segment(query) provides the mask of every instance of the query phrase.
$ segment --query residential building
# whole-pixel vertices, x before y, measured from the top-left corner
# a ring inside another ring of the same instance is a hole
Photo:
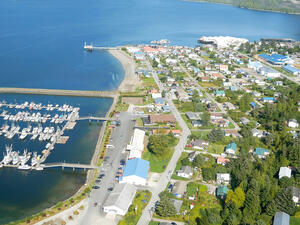
[[[297,120],[295,119],[290,119],[287,124],[290,128],[298,128],[299,126],[299,124]]]
[[[105,201],[103,205],[103,211],[106,213],[111,214],[124,215],[127,213],[128,209],[132,203],[136,193],[136,187],[130,184],[126,183],[122,184],[119,183],[115,185],[113,190]]]
[[[290,217],[287,213],[283,212],[276,212],[275,217],[274,215],[273,225],[289,225],[290,223]]]
[[[264,148],[256,148],[253,154],[253,155],[263,159],[267,158],[265,157],[268,156],[270,154],[269,150],[268,150]]]
[[[216,90],[215,92],[215,96],[218,97],[225,97],[225,91],[221,90]]]
[[[228,144],[225,149],[225,151],[226,153],[231,155],[235,155],[236,153],[237,146],[236,143],[232,142],[233,143]]]
[[[191,120],[199,120],[199,117],[196,113],[192,112],[186,112],[185,114],[188,119]]]
[[[194,151],[188,154],[188,159],[191,163],[193,161],[198,154],[196,151]]]
[[[218,187],[217,186],[217,190],[216,193],[217,197],[221,199],[225,199],[228,191],[230,190],[226,187],[227,186],[222,185]]]
[[[203,122],[200,120],[193,120],[192,122],[192,126],[195,127],[199,127],[203,126]]]
[[[290,168],[286,167],[280,167],[279,174],[279,179],[283,178],[281,177],[286,177],[290,178],[291,176],[291,172],[292,172]]]
[[[230,180],[230,174],[228,173],[217,173],[217,183],[219,184],[223,184],[228,185]]]
[[[186,191],[187,182],[185,181],[176,181],[173,186],[172,189],[171,193],[177,198],[182,198],[184,195]]]
[[[270,103],[274,103],[275,100],[274,97],[263,97],[262,96],[261,101],[265,103],[267,102]]]
[[[189,166],[182,166],[180,170],[178,171],[177,172],[177,176],[185,178],[191,178],[193,174],[193,169]]]
[[[197,140],[192,141],[192,143],[191,143],[193,147],[193,148],[203,150],[207,148],[209,144],[209,142],[205,140],[199,139],[195,139]]]
[[[224,166],[229,162],[230,162],[230,159],[224,158],[226,157],[219,156],[217,159],[217,164],[220,164]]]
[[[147,178],[149,169],[149,162],[145,160],[138,158],[134,158],[136,159],[132,159],[128,160],[124,169],[124,173],[122,179],[121,177],[120,183],[129,183],[135,185],[146,185]]]
[[[248,124],[250,121],[250,120],[245,117],[241,117],[240,120],[240,122],[244,125]]]

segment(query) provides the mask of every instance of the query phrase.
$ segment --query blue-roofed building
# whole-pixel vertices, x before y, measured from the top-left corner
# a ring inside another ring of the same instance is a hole
[[[162,108],[163,112],[166,113],[171,111],[169,105],[163,105]]]
[[[254,69],[254,70],[258,71],[259,68],[263,67],[262,63],[258,61],[249,61],[248,66],[248,68]]]
[[[232,91],[238,91],[238,87],[236,86],[231,86],[228,88]]]
[[[282,65],[288,63],[293,61],[287,56],[279,54],[274,54],[270,55],[264,54],[260,54],[259,57],[272,64],[277,65]]]
[[[146,185],[147,178],[148,174],[149,168],[150,163],[148,161],[138,158],[134,158],[136,159],[132,159],[128,160],[124,169],[124,173],[122,179],[121,177],[120,183],[129,183],[135,185]]]
[[[254,102],[250,102],[250,106],[253,108],[256,108],[256,103]]]
[[[273,225],[289,225],[290,223],[290,217],[287,213],[283,212],[276,212],[275,217],[274,215]]]
[[[286,65],[286,66],[281,67],[286,71],[294,75],[299,75],[300,74],[300,70],[290,65]]]
[[[274,97],[262,97],[261,100],[263,102],[273,103],[275,101]]]
[[[215,96],[218,97],[225,97],[225,91],[221,90],[216,90],[215,92]]]
[[[225,152],[228,154],[235,155],[237,147],[236,143],[232,142],[233,143],[228,144],[225,149]]]
[[[264,148],[256,148],[253,154],[253,155],[263,159],[270,154],[269,150]]]
[[[226,186],[222,185],[222,186],[217,187],[216,194],[218,198],[222,199],[226,197],[227,193],[229,190]]]

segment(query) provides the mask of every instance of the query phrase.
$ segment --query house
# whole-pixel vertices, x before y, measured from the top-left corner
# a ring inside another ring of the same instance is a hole
[[[176,120],[174,116],[175,115],[169,114],[163,114],[161,115],[149,115],[148,117],[149,121],[149,125],[155,124],[158,123],[166,123],[175,124]]]
[[[296,119],[290,119],[287,124],[290,128],[298,128],[299,126],[299,124]]]
[[[182,166],[180,170],[177,171],[177,176],[185,178],[191,178],[193,174],[193,169],[189,166]]]
[[[188,154],[188,159],[191,163],[193,161],[198,154],[196,151],[194,151]]]
[[[203,126],[203,122],[200,120],[193,120],[192,122],[192,126],[195,127],[199,127]]]
[[[146,185],[147,178],[149,169],[149,162],[145,160],[138,158],[134,158],[136,159],[132,159],[128,160],[124,169],[124,173],[122,178],[121,179],[120,183],[129,183],[135,185]]]
[[[202,76],[204,77],[200,77],[201,82],[209,82],[210,80],[210,78],[206,76]]]
[[[217,173],[217,183],[219,184],[223,184],[228,185],[230,180],[230,174],[228,173]]]
[[[103,211],[106,213],[111,214],[124,215],[127,213],[128,209],[132,203],[136,193],[136,187],[128,183],[125,183],[121,184],[119,183],[115,185],[113,190],[105,201],[103,205]]]
[[[256,108],[256,103],[254,102],[250,102],[250,105],[253,109]]]
[[[230,102],[225,102],[224,105],[228,110],[234,110],[237,108]]]
[[[170,199],[170,201],[174,206],[176,210],[177,214],[181,213],[180,212],[181,207],[183,202],[182,200],[174,199]]]
[[[300,75],[300,70],[290,65],[286,65],[286,66],[281,67],[286,71],[294,75]]]
[[[299,205],[300,204],[299,199],[300,201],[300,189],[295,187],[288,187],[288,188],[292,193],[293,198],[292,198],[295,204]]]
[[[191,143],[193,147],[193,148],[202,150],[207,148],[209,144],[209,142],[201,139],[197,139],[195,140]]]
[[[217,164],[218,164],[225,166],[229,161],[230,163],[230,159],[225,158],[221,156],[220,155],[217,159]]]
[[[185,181],[176,181],[173,186],[172,189],[171,193],[177,198],[182,198],[184,195],[186,191],[187,182]]]
[[[221,71],[227,72],[228,70],[228,65],[226,65],[222,64],[224,65],[219,65],[220,72]]]
[[[228,154],[235,155],[237,147],[236,143],[232,142],[233,143],[228,144],[225,149],[225,152]]]
[[[225,91],[221,90],[216,90],[215,92],[215,96],[218,97],[225,97]]]
[[[211,113],[210,116],[211,121],[212,120],[223,119],[223,114],[221,113]]]
[[[162,94],[160,93],[152,93],[152,97],[153,99],[162,98]]]
[[[161,106],[165,105],[165,100],[162,98],[156,98],[155,97],[154,102],[156,106]]]
[[[217,188],[216,194],[218,198],[223,199],[226,197],[227,193],[229,190],[226,186],[222,185],[218,187]]]
[[[287,167],[280,167],[279,174],[279,179],[283,178],[281,177],[286,177],[290,178],[291,176],[291,169]]]
[[[267,158],[265,157],[268,156],[270,154],[269,150],[268,150],[264,148],[256,148],[253,154],[253,155],[263,159]]]
[[[264,132],[261,130],[256,129],[258,128],[253,128],[251,131],[253,136],[256,137],[260,138],[264,137]]]
[[[250,120],[245,117],[241,117],[240,120],[240,122],[244,125],[248,124],[250,121]]]
[[[163,104],[162,109],[164,113],[168,113],[171,112],[170,106],[168,105],[164,105]]]
[[[176,96],[179,101],[183,101],[185,102],[189,100],[190,98],[190,96],[184,91],[186,90],[184,90],[180,88],[181,89],[176,90],[175,93]]]
[[[199,120],[199,117],[196,113],[192,112],[186,112],[185,114],[188,119],[191,120]]]
[[[134,133],[132,137],[131,141],[129,145],[127,145],[127,150],[130,151],[129,154],[128,158],[130,159],[135,158],[141,158],[143,150],[144,150],[144,143],[145,131],[138,129],[134,129]]]
[[[224,130],[225,134],[225,136],[240,137],[240,135],[237,130]]]
[[[274,215],[273,225],[289,225],[290,223],[290,217],[287,213],[283,212],[276,212],[275,217]]]

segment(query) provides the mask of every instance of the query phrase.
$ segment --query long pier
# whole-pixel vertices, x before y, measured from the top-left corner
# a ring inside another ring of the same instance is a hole
[[[104,46],[100,47],[94,46],[91,44],[90,45],[86,44],[86,41],[84,44],[84,48],[86,51],[101,50],[116,50],[121,48],[115,47],[102,47]]]
[[[87,164],[71,163],[60,162],[56,163],[49,163],[41,164],[39,165],[43,168],[50,168],[61,167],[62,169],[67,168],[72,168],[73,170],[78,169],[85,169],[83,170],[90,169],[95,169],[98,167],[91,165]]]
[[[6,88],[2,87],[1,89],[0,87],[0,93],[4,93],[23,94],[27,94],[46,95],[65,96],[69,96],[88,97],[104,97],[113,98],[117,96],[119,94],[118,91],[94,91],[72,90],[52,89],[46,89],[26,88]]]

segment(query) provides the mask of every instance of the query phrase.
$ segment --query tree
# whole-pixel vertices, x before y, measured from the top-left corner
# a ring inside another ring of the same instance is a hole
[[[206,111],[204,111],[201,117],[201,119],[203,123],[204,126],[208,126],[210,122],[210,114]]]
[[[216,129],[214,128],[207,136],[208,140],[212,142],[214,142],[221,141],[224,137],[224,133],[220,128]]]
[[[149,139],[148,148],[151,152],[157,156],[162,158],[166,157],[167,154],[169,150],[168,145],[168,138],[166,138],[166,135],[151,135]]]
[[[291,190],[287,189],[284,189],[277,193],[277,194],[275,198],[275,202],[278,210],[285,212],[290,215],[292,216],[294,215],[296,211],[296,207],[295,204],[292,199],[292,194]]]
[[[229,191],[227,194],[226,201],[227,204],[230,201],[234,203],[238,208],[241,208],[242,207],[245,200],[245,194],[242,188],[241,187],[237,187],[234,191],[230,190]]]
[[[186,166],[190,164],[190,162],[188,158],[185,158],[181,160],[181,162],[182,166]]]
[[[275,201],[273,200],[271,201],[270,201],[266,208],[266,214],[270,216],[274,216],[277,211],[277,207]]]
[[[156,208],[155,207],[155,211],[159,216],[166,217],[171,217],[176,215],[176,210],[174,206],[170,201],[169,194],[165,192],[162,192],[160,195],[160,201]]]
[[[194,159],[193,162],[193,166],[196,167],[200,168],[203,167],[205,160],[202,154],[198,154]]]
[[[250,104],[251,100],[251,96],[250,95],[246,93],[246,94],[243,95],[239,102],[239,106],[241,111],[244,112],[246,112],[250,110],[251,109]]]

